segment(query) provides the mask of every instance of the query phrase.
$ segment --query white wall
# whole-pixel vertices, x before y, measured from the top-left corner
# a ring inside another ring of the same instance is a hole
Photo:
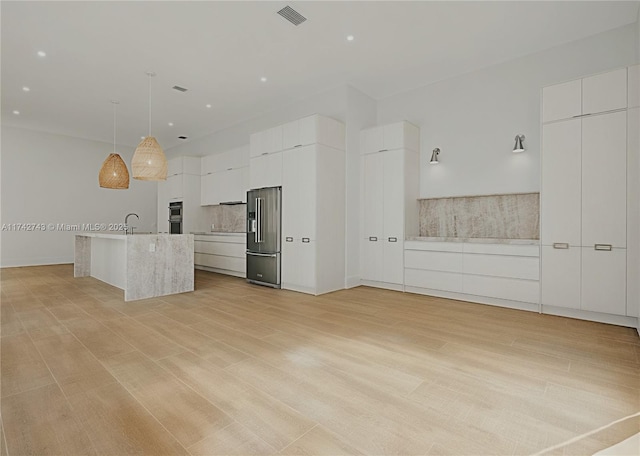
[[[111,144],[3,126],[2,130],[1,207],[1,224],[28,223],[80,224],[87,223],[123,223],[125,215],[130,212],[135,212],[141,217],[139,222],[134,218],[130,219],[139,231],[156,231],[156,183],[131,180],[129,190],[112,190],[100,188],[98,182],[98,173],[103,162],[113,149]],[[1,232],[2,254],[0,262],[1,267],[64,263],[73,262],[74,244],[74,232],[48,231],[20,232],[5,231]],[[129,167],[134,148],[118,147],[118,151]]]
[[[360,240],[361,236],[360,223],[360,184],[361,180],[360,149],[360,131],[365,128],[375,126],[377,113],[375,100],[354,88],[347,86],[346,91],[347,106],[346,119],[346,260],[346,278],[345,283],[347,288],[359,285],[360,275]]]
[[[344,85],[321,93],[312,95],[293,103],[285,105],[275,110],[259,115],[246,121],[203,137],[194,139],[165,151],[168,158],[187,155],[194,156],[203,156],[218,153],[244,145],[249,144],[249,138],[251,134],[294,120],[313,114],[322,114],[345,122],[346,101]]]
[[[421,127],[421,197],[436,197],[531,192],[539,191],[540,105],[540,90],[543,86],[634,63],[637,59],[637,24],[627,26],[471,73],[389,97],[378,101],[378,122],[382,124],[405,119]],[[525,134],[527,152],[520,154],[511,153],[516,134]],[[434,147],[441,148],[440,165],[428,165],[431,152]]]

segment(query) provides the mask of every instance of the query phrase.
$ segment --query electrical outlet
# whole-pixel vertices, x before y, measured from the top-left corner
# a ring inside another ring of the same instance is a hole
[[[154,243],[150,243],[149,246],[149,252],[155,252],[156,250],[156,245]]]
[[[213,232],[215,229],[215,224],[211,224],[211,231]]]

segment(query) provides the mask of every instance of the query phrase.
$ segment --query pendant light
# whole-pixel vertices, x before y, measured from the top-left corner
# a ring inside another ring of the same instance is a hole
[[[99,173],[99,183],[100,187],[112,189],[129,189],[129,173],[126,165],[120,155],[116,153],[116,108],[119,102],[114,100],[110,102],[113,104],[113,116],[114,120],[113,125],[113,153],[111,153],[103,163]]]
[[[166,158],[162,149],[155,138],[151,136],[151,79],[156,74],[152,72],[146,72],[149,79],[149,131],[148,136],[143,139],[136,148],[132,160],[132,170],[133,178],[141,180],[154,181],[166,180],[167,174],[167,163]]]

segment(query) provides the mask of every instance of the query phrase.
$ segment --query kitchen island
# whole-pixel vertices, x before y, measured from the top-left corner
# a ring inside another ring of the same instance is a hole
[[[124,301],[130,301],[192,291],[194,290],[194,236],[190,234],[177,235],[173,234],[136,234],[130,235],[110,232],[106,233],[97,232],[77,234],[75,240],[74,277],[83,277],[90,276],[124,290]]]

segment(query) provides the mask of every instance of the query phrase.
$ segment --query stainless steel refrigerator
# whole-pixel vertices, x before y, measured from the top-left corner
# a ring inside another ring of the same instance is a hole
[[[256,189],[247,191],[247,246],[246,277],[249,282],[276,288],[280,288],[281,284],[280,274],[281,268],[281,187],[270,187],[266,188]]]

